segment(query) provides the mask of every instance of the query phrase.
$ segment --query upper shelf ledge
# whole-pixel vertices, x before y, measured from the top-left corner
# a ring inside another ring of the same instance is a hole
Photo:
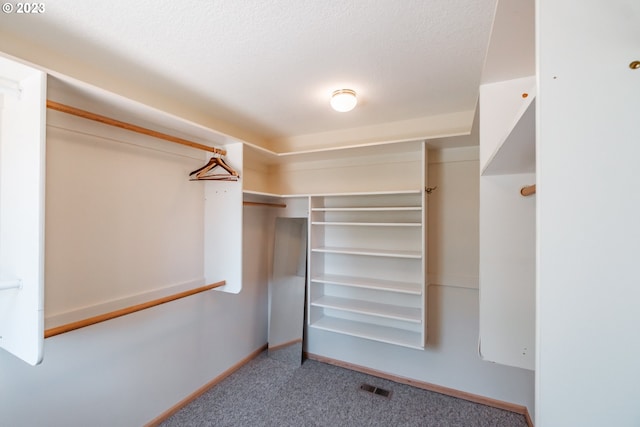
[[[487,175],[530,173],[535,173],[535,82],[532,77],[487,85],[481,88],[480,121],[480,127],[481,175]]]

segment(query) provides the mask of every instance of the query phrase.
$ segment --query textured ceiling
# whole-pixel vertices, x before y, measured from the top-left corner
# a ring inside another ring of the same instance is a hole
[[[6,37],[0,48],[38,63],[26,51],[20,52],[13,41],[20,40],[71,63],[84,65],[116,80],[127,81],[130,87],[204,111],[219,121],[251,133],[266,142],[312,134],[398,122],[460,112],[471,112],[466,128],[470,128],[475,108],[497,0],[275,0],[267,1],[245,0],[118,0],[102,1],[54,0],[46,2],[46,13],[39,15],[1,14],[0,19],[0,37]],[[358,107],[350,113],[337,113],[329,109],[329,96],[333,90],[345,87],[357,90],[360,99]]]

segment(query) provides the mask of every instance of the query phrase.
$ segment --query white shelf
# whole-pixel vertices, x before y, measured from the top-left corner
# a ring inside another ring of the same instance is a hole
[[[417,308],[401,306],[344,298],[329,296],[323,296],[311,302],[312,306],[334,309],[373,316],[398,320],[421,324],[421,310]]]
[[[305,192],[283,193],[282,194],[268,193],[278,197],[287,198],[309,197],[313,198],[318,197],[342,197],[379,196],[385,196],[389,195],[393,196],[398,195],[419,195],[425,190],[417,189],[409,189],[405,190],[392,190],[388,191],[362,192],[345,192],[341,193]],[[245,192],[251,192],[260,193],[257,191],[249,190],[245,190]]]
[[[281,195],[272,193],[257,191],[250,190],[244,189],[243,191],[243,195],[256,196],[260,197],[260,196],[264,197],[275,198],[280,198],[283,196]]]
[[[523,104],[510,131],[492,155],[482,172],[481,175],[489,175],[510,174],[531,173],[535,172],[535,99],[535,94],[528,98],[530,102]]]
[[[247,190],[243,190],[243,201],[263,203],[282,203],[282,199],[280,196],[270,193],[260,192]]]
[[[318,248],[312,248],[312,252],[325,253],[342,254],[355,255],[370,256],[413,259],[421,259],[422,255],[421,251],[386,250],[363,248],[349,248],[327,247],[320,247]]]
[[[385,342],[391,344],[420,349],[423,348],[421,344],[422,337],[420,333],[410,331],[406,330],[365,323],[346,320],[324,316],[310,325],[313,328],[344,334],[377,341]]]
[[[341,222],[319,221],[314,221],[311,225],[332,226],[358,226],[391,227],[420,227],[423,225],[420,223],[405,223],[377,222]]]
[[[315,212],[377,212],[400,211],[420,211],[423,209],[421,207],[407,206],[391,207],[387,206],[381,207],[345,207],[323,208],[313,208],[312,211]]]
[[[325,274],[327,275],[319,275],[311,279],[311,282],[362,288],[383,291],[387,291],[407,294],[420,295],[422,294],[422,283],[402,282],[365,278],[349,276],[333,275]]]
[[[411,189],[409,190],[402,190],[380,191],[356,192],[330,193],[315,193],[305,194],[306,196],[313,197],[351,197],[368,196],[405,195],[422,194],[424,190],[422,189]]]

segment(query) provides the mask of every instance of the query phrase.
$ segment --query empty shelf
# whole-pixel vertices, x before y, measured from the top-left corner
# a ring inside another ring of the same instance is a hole
[[[423,209],[419,206],[400,206],[396,207],[386,206],[379,207],[344,207],[322,208],[312,208],[312,211],[317,212],[375,212],[398,211],[420,211]]]
[[[311,225],[320,225],[329,226],[333,225],[344,226],[372,226],[377,227],[381,226],[392,227],[421,227],[422,223],[398,222],[393,223],[389,222],[332,222],[326,221],[322,222],[318,221],[314,221]]]
[[[346,276],[338,275],[322,274],[312,278],[312,282],[338,285],[347,286],[402,293],[419,295],[422,294],[422,287],[421,283],[395,281]]]
[[[373,316],[399,320],[414,323],[422,323],[421,316],[421,310],[417,308],[365,301],[361,300],[351,299],[329,296],[323,296],[311,302],[312,306],[335,309]]]
[[[423,348],[421,342],[421,334],[419,333],[401,329],[352,321],[325,316],[310,325],[313,328],[364,338],[396,345],[414,348]]]
[[[312,248],[312,252],[341,254],[358,255],[368,256],[389,257],[399,258],[421,259],[422,255],[421,251],[391,250],[386,250],[362,248],[349,248],[327,247],[321,247],[317,248]]]

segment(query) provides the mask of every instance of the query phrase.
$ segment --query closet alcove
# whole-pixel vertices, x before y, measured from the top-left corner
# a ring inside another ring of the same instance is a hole
[[[477,212],[478,156],[477,139],[454,132],[432,139],[364,142],[350,146],[277,153],[66,77],[48,75],[48,99],[227,151],[225,159],[240,174],[237,182],[190,182],[188,174],[208,161],[211,154],[144,136],[131,137],[126,129],[111,129],[54,111],[47,111],[47,182],[50,193],[47,218],[48,263],[44,317],[46,330],[74,321],[202,287],[208,283],[225,284],[192,300],[199,316],[209,316],[204,307],[215,302],[218,316],[238,299],[255,301],[255,309],[241,315],[246,336],[220,337],[242,341],[264,325],[267,337],[267,286],[272,277],[276,218],[303,218],[307,220],[306,325],[297,325],[306,332],[304,352],[315,359],[366,367],[424,381],[446,384],[465,365],[475,373],[464,383],[478,383],[486,368],[467,343],[477,341]],[[213,326],[197,322],[194,329],[205,334]],[[427,196],[426,187],[438,187]]]
[[[242,290],[242,188],[239,182],[190,181],[189,173],[203,166],[221,146],[226,162],[242,176],[242,143],[196,124],[117,95],[66,77],[49,75],[46,98],[53,107],[47,110],[47,271],[47,298],[45,304],[45,336],[51,336],[91,319],[108,320],[112,313],[126,313],[131,308],[147,307],[150,302],[168,301],[175,295],[188,295],[195,290],[205,291],[211,289],[236,294]],[[59,103],[127,124],[119,127],[60,111]],[[157,133],[194,143],[186,144],[156,138]],[[137,127],[149,132],[139,133]]]
[[[426,335],[426,194],[427,147],[423,141],[402,142],[278,155],[253,147],[245,147],[245,200],[298,200],[299,214],[309,218],[308,225],[309,246],[308,255],[307,327],[407,347],[423,348]]]
[[[535,111],[536,97],[535,76],[522,78],[482,85],[480,89],[480,281],[480,329],[479,352],[485,360],[532,370],[535,366],[535,334],[536,198],[533,192],[527,197],[522,194],[522,188],[536,183],[535,138]]]

